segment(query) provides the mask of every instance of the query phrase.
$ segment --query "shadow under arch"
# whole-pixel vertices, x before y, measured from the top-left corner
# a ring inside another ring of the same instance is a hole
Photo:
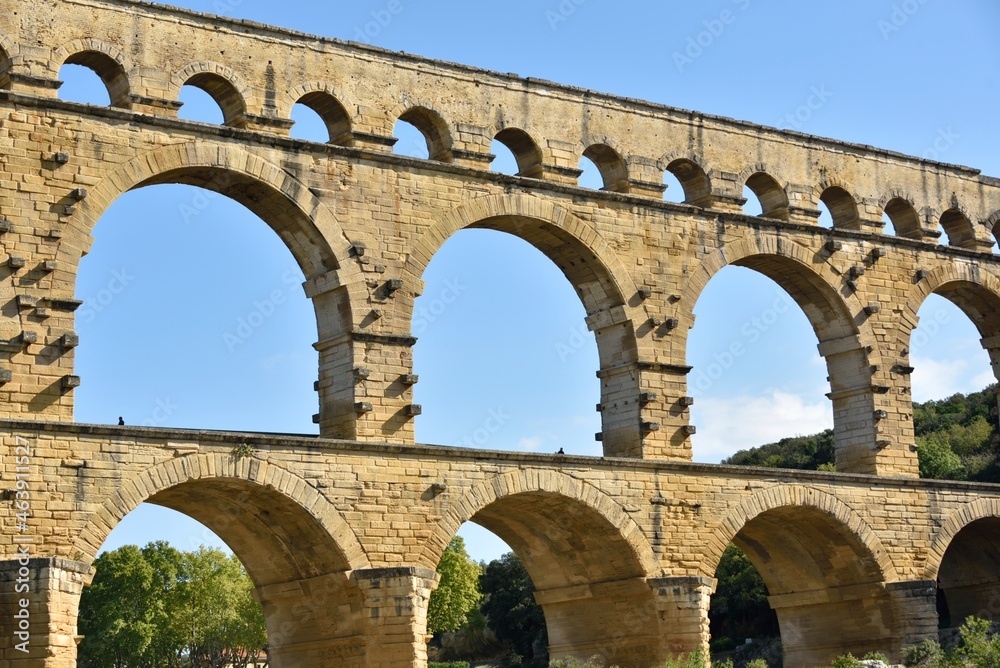
[[[557,471],[545,470],[520,470],[485,480],[463,494],[439,522],[422,555],[424,563],[436,564],[448,543],[464,522],[473,521],[505,540],[522,561],[536,589],[536,599],[544,609],[552,659],[575,657],[585,660],[597,654],[610,665],[657,665],[665,659],[666,638],[659,632],[653,588],[646,581],[659,573],[654,552],[644,533],[616,501],[592,485]]]
[[[360,665],[365,639],[363,593],[351,576],[352,570],[369,567],[368,558],[351,528],[330,500],[299,476],[279,466],[253,458],[237,459],[227,454],[205,454],[173,459],[152,467],[127,480],[101,506],[83,529],[75,547],[91,561],[116,524],[143,501],[173,509],[202,523],[223,539],[245,566],[263,608],[268,631],[271,665],[282,667],[301,665],[332,665],[316,659],[324,648],[354,648]],[[344,659],[353,658],[349,649]]]
[[[462,229],[488,229],[509,233],[531,244],[557,265],[577,292],[586,310],[588,327],[595,333],[602,370],[621,368],[636,364],[642,354],[651,352],[641,348],[632,323],[647,320],[635,283],[621,261],[600,234],[566,209],[539,198],[521,194],[488,196],[473,200],[448,213],[426,229],[414,245],[404,269],[404,278],[413,285],[420,285],[424,273],[432,258],[451,236]],[[614,412],[638,410],[634,401],[626,409],[602,401],[603,443],[607,456],[637,456],[641,448],[638,414]],[[638,397],[638,374],[633,374],[634,390]],[[602,400],[606,392],[611,383],[602,382]],[[618,393],[623,393],[622,382],[615,388]]]
[[[711,578],[727,545],[733,543],[743,551],[760,574],[769,592],[769,603],[778,616],[786,667],[827,665],[838,656],[852,651],[858,657],[870,651],[900,652],[899,639],[893,638],[897,613],[885,584],[897,581],[897,573],[878,537],[857,513],[835,497],[805,486],[781,486],[760,492],[737,507],[721,523],[708,548],[702,569]]]
[[[954,510],[938,531],[928,552],[925,580],[937,581],[940,624],[947,627],[958,627],[969,615],[992,619],[1000,612],[1000,499],[977,499]]]
[[[853,293],[834,287],[842,281],[843,273],[832,266],[830,259],[780,236],[759,232],[753,237],[735,241],[708,255],[690,275],[678,306],[681,322],[693,323],[695,305],[707,285],[718,272],[729,265],[745,267],[767,276],[785,290],[805,314],[817,337],[820,353],[827,361],[835,421],[836,457],[837,470],[843,472],[876,473],[877,453],[872,446],[877,440],[872,416],[875,407],[871,384],[872,366],[880,364],[873,351],[879,349],[867,324],[864,307]],[[686,346],[688,334],[682,326],[673,346]],[[686,357],[685,350],[675,350],[677,357]]]
[[[979,265],[953,263],[931,270],[929,274],[914,283],[900,317],[899,325],[896,329],[898,338],[896,344],[900,360],[909,359],[912,334],[919,321],[918,313],[925,300],[933,293],[944,297],[960,309],[972,322],[980,333],[983,347],[987,350],[996,376],[1000,365],[1000,278],[983,270]]]

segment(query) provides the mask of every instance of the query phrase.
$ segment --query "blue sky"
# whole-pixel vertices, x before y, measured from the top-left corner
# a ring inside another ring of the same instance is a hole
[[[836,3],[748,0],[681,2],[534,1],[370,0],[336,3],[293,0],[184,0],[181,6],[488,68],[530,76],[977,167],[1000,177],[997,111],[1000,107],[1000,4],[991,1],[847,0]],[[84,385],[77,390],[77,421],[114,423],[121,414],[129,424],[313,433],[316,324],[291,255],[263,222],[226,198],[185,186],[157,186],[126,194],[108,211],[95,230],[94,250],[82,263],[77,295],[87,303],[79,311],[77,363]],[[599,455],[597,355],[578,297],[555,266],[525,242],[499,233],[469,230],[453,236],[430,264],[413,332],[421,338],[415,351],[416,399],[425,409],[416,426],[420,442],[451,445],[468,441],[493,449]],[[739,449],[832,426],[826,371],[807,320],[797,307],[775,310],[785,295],[775,284],[747,269],[727,268],[712,281],[697,306],[697,325],[690,335],[695,459],[714,463]],[[974,327],[952,304],[934,297],[924,305],[913,353],[915,399],[924,400],[980,389],[993,380]],[[144,507],[127,517],[105,547],[165,538],[186,549],[218,541],[201,527],[166,511]],[[83,73],[67,66],[62,98],[99,103],[101,94]],[[184,90],[182,117],[211,122],[221,116],[198,90]],[[479,530],[463,529],[475,558],[492,559],[506,548]],[[294,136],[323,141],[322,131],[307,110],[297,109]],[[712,365],[734,340],[746,344],[747,353],[725,369]],[[398,151],[419,155],[421,141],[400,128]],[[493,411],[506,416],[500,429],[484,437],[482,428]],[[509,172],[511,162],[501,155],[494,168]],[[819,90],[823,103],[802,107]],[[589,168],[581,185],[598,183]],[[761,335],[747,341],[747,323]]]

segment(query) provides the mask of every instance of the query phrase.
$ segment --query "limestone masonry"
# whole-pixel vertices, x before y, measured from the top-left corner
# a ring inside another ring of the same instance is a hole
[[[601,655],[609,664],[645,668],[708,644],[708,604],[718,559],[729,542],[738,544],[761,570],[780,621],[787,666],[822,666],[839,653],[900,650],[936,634],[939,590],[953,619],[1000,611],[1000,487],[918,480],[911,412],[909,343],[923,299],[935,292],[955,302],[977,326],[995,367],[1000,360],[1000,267],[990,248],[1000,216],[1000,181],[970,169],[880,150],[279,29],[127,0],[0,0],[0,438],[0,667],[75,667],[77,603],[101,544],[122,517],[146,500],[194,516],[221,536],[245,563],[265,609],[274,667],[425,666],[426,607],[440,554],[461,524],[473,520],[500,535],[526,563],[544,607],[553,657]],[[201,186],[235,199],[260,216],[286,243],[307,278],[303,288],[317,311],[319,438],[79,425],[73,423],[74,369],[76,272],[101,215],[123,192],[163,182]],[[426,265],[450,235],[468,226],[506,231],[530,242],[559,266],[584,303],[599,350],[603,459],[487,452],[415,445],[411,319]],[[807,314],[828,365],[839,473],[792,472],[691,464],[686,343],[696,301],[712,277],[727,265],[749,266],[778,282]],[[58,100],[58,70],[67,63],[89,66],[105,81],[113,104],[103,109]],[[181,86],[201,87],[221,105],[224,127],[178,120]],[[289,139],[291,108],[299,101],[317,111],[330,130],[329,145]],[[414,123],[428,139],[429,161],[392,155],[396,120]],[[493,139],[508,145],[518,160],[517,177],[489,172]],[[596,162],[606,186],[600,192],[577,187],[581,155]],[[684,187],[685,205],[663,202],[663,172],[672,172]],[[744,184],[762,200],[763,216],[744,216]],[[821,200],[833,214],[833,230],[817,226]],[[884,234],[883,212],[897,232]]]

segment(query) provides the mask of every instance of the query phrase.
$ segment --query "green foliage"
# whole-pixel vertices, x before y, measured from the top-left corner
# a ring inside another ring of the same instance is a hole
[[[721,463],[725,464],[747,466],[809,470],[817,470],[824,464],[829,465],[834,462],[834,430],[827,430],[817,435],[786,438],[774,443],[738,452]]]
[[[960,644],[950,652],[945,650],[936,642],[927,639],[921,644],[907,649],[904,660],[905,666],[918,666],[930,668],[996,668],[1000,663],[1000,635],[991,635],[991,623],[987,620],[969,616],[960,630]]]
[[[428,632],[433,633],[457,630],[465,624],[469,615],[476,607],[481,598],[479,584],[482,568],[469,557],[462,538],[456,536],[451,541],[442,556],[437,568],[440,578],[438,587],[431,595],[428,612]]]
[[[534,658],[534,646],[546,647],[548,642],[543,611],[534,598],[534,586],[525,568],[516,555],[509,552],[486,566],[480,580],[480,587],[484,597],[481,609],[498,639],[509,647],[512,653],[530,659]]]
[[[745,554],[734,545],[730,545],[725,551],[716,571],[718,585],[712,598],[709,614],[713,639],[728,639],[727,647],[733,646],[732,639],[762,636],[766,637],[777,636],[779,632],[777,620],[767,601],[768,592],[761,576]],[[724,648],[720,645],[715,645],[719,650]]]
[[[767,662],[762,658],[757,658],[747,663],[746,668],[768,668]]]
[[[1000,435],[997,412],[997,385],[992,385],[982,391],[968,395],[956,394],[944,400],[913,404],[913,415],[921,478],[1000,482]],[[737,452],[722,463],[732,465],[834,471],[834,439],[832,429],[819,434],[783,439],[775,443]]]
[[[863,665],[860,660],[856,658],[850,653],[836,658],[832,664],[832,668],[861,668]]]
[[[730,657],[724,661],[712,661],[712,668],[735,668],[733,661]],[[764,668],[767,668],[765,662]]]
[[[428,662],[428,668],[470,668],[470,663],[465,661],[456,661],[452,662]]]
[[[706,664],[705,656],[703,651],[700,649],[689,654],[676,657],[672,657],[662,664],[661,668],[703,668]]]
[[[234,447],[231,451],[230,455],[233,460],[238,460],[253,456],[256,452],[256,448],[248,444],[244,443]]]
[[[203,668],[225,665],[241,668],[258,665],[254,660],[267,644],[262,608],[251,597],[252,584],[238,560],[216,549],[202,549],[192,553],[180,552],[161,541],[143,547],[127,546],[104,554],[95,561],[96,574],[93,583],[83,591],[78,625],[84,638],[79,648],[79,665],[83,668],[172,668],[183,664],[187,668]]]

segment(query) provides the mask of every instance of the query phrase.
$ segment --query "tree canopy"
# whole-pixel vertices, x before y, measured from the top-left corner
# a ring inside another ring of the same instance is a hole
[[[462,537],[456,536],[450,542],[443,554],[437,568],[440,578],[438,587],[431,595],[428,611],[428,632],[433,633],[458,630],[466,623],[469,613],[475,610],[481,597],[479,583],[482,568],[469,557]]]
[[[260,658],[267,645],[267,635],[261,606],[252,598],[252,583],[237,558],[216,549],[201,548],[194,552],[181,552],[163,542],[153,542],[142,548],[127,546],[100,556],[95,562],[96,574],[93,582],[82,594],[79,617],[79,629],[84,638],[79,647],[79,665],[83,668],[203,668],[222,666],[244,668],[265,666],[267,661]]]

